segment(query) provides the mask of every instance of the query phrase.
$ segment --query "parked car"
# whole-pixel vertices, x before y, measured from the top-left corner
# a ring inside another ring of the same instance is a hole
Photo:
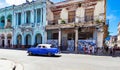
[[[54,55],[59,53],[59,49],[57,48],[52,47],[52,45],[50,44],[39,44],[35,47],[32,47],[27,50],[28,55],[48,55],[49,56]]]

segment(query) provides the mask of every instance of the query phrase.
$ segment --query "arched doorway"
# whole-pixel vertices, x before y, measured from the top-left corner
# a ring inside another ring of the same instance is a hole
[[[36,34],[35,39],[35,45],[40,44],[42,44],[42,38],[41,34]]]
[[[2,42],[2,46],[4,49],[5,45],[5,39],[4,41],[5,37],[3,33],[1,36]]]
[[[22,36],[19,34],[17,37],[17,48],[21,48],[22,44]]]
[[[12,20],[12,15],[11,14],[7,16],[7,24],[6,28],[11,28]]]
[[[31,45],[31,41],[32,41],[31,39],[31,35],[29,33],[28,36],[27,34],[25,40],[26,40],[25,43],[26,41],[26,45],[25,48],[29,48]]]
[[[5,17],[3,15],[0,19],[0,28],[2,28],[3,29],[5,25]]]
[[[11,42],[12,36],[13,35],[9,34],[7,36],[7,42],[8,48],[11,48]]]
[[[3,39],[2,42],[2,47],[6,46],[4,45],[5,43]]]

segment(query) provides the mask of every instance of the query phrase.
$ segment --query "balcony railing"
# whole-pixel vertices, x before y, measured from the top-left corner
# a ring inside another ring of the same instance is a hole
[[[21,28],[32,28],[33,26],[33,24],[31,23],[25,23],[27,24],[22,24],[18,26]]]
[[[0,33],[12,32],[14,30],[12,29],[0,29]]]
[[[58,20],[50,20],[52,21],[48,21],[48,25],[54,25],[58,24]]]
[[[95,23],[95,21],[98,25],[98,23],[102,23],[103,22],[108,23],[108,21],[106,21],[105,22],[104,17],[98,16],[92,17],[94,16],[88,16],[84,17],[76,17],[72,19],[61,19],[48,21],[48,25],[52,25],[63,24],[76,23],[82,23],[87,24],[88,22]]]

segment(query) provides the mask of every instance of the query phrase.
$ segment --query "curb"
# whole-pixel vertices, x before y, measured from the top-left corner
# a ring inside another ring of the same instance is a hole
[[[6,58],[0,58],[0,70],[24,70],[24,68],[22,64],[14,62],[15,61],[4,59]]]

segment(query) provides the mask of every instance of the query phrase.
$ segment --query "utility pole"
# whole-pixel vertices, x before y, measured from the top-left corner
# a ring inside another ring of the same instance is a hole
[[[104,7],[104,20],[106,20],[106,6],[107,8],[106,4],[106,0],[104,0],[104,4],[105,2]]]

